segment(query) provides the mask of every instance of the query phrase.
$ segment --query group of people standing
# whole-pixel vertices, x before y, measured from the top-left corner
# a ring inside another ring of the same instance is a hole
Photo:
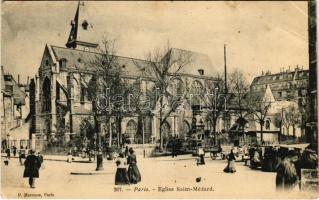
[[[276,178],[276,186],[278,190],[290,190],[296,187],[301,179],[301,169],[317,169],[318,167],[318,156],[315,151],[309,149],[305,149],[302,153],[300,151],[294,150],[290,150],[285,153],[286,154],[281,154],[280,160],[277,165],[276,168],[277,173]]]
[[[134,148],[129,148],[126,146],[125,152],[123,152],[119,153],[119,157],[116,159],[117,171],[116,169],[115,180],[115,185],[121,185],[136,184],[141,181],[141,176],[139,170],[137,166],[137,162],[136,155],[133,149]]]
[[[249,150],[250,164],[250,168],[255,169],[260,167],[262,171],[272,172],[276,172],[276,188],[279,190],[290,190],[296,188],[298,185],[298,183],[301,179],[301,169],[318,169],[318,157],[315,151],[308,149],[303,150],[298,148],[292,149],[277,147],[268,146],[264,147],[257,146],[255,147],[250,147]],[[227,165],[223,171],[227,173],[232,173],[236,172],[235,163],[236,158],[232,149],[230,153],[227,157]]]

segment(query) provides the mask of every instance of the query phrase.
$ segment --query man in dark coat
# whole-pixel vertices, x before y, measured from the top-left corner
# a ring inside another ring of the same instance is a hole
[[[30,152],[31,154],[27,156],[27,157],[24,163],[25,167],[24,173],[23,176],[24,178],[28,177],[29,179],[29,184],[31,188],[35,188],[35,178],[39,178],[39,169],[41,166],[41,162],[37,156],[33,154],[35,153],[34,150],[31,150]]]
[[[175,136],[174,136],[171,141],[172,147],[172,157],[177,157],[177,151],[176,153],[177,147],[176,145],[177,145]]]
[[[16,155],[17,149],[14,145],[13,147],[13,152],[14,158]]]
[[[11,156],[10,153],[10,149],[8,147],[6,150],[7,157],[9,160]]]

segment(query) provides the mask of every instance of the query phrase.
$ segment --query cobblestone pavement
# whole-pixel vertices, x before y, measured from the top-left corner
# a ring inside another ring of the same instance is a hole
[[[188,155],[184,155],[176,158],[167,157],[149,158],[143,158],[138,155],[138,166],[142,176],[142,182],[136,185],[122,186],[119,187],[114,185],[114,180],[116,168],[114,161],[110,161],[104,160],[104,170],[93,175],[71,175],[71,172],[81,174],[86,173],[86,174],[95,172],[96,163],[85,163],[77,162],[69,163],[65,162],[51,160],[45,160],[43,166],[40,170],[40,178],[36,180],[36,188],[32,189],[28,187],[28,180],[22,177],[24,167],[19,164],[18,159],[12,157],[8,167],[1,161],[2,193],[2,197],[19,198],[35,198],[39,197],[46,198],[132,198],[179,198],[183,197],[192,198],[277,198],[293,198],[304,197],[302,198],[318,197],[318,194],[313,193],[296,191],[289,193],[277,193],[275,187],[275,173],[264,172],[257,170],[252,170],[240,162],[236,164],[237,172],[233,174],[229,174],[222,172],[227,162],[222,160],[212,160],[206,157],[206,165],[196,166],[195,158]],[[201,182],[196,182],[197,177],[201,177]],[[44,156],[48,158],[51,156]]]

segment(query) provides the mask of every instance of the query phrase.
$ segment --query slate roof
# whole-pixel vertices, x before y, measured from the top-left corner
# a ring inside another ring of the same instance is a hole
[[[209,59],[208,55],[192,51],[175,48],[171,48],[167,54],[171,54],[169,55],[171,59],[171,60],[175,60],[179,58],[180,55],[186,55],[190,57],[190,62],[183,67],[180,72],[180,73],[194,75],[200,75],[198,71],[199,69],[203,69],[204,71],[204,75],[209,76],[216,76],[216,71],[213,66],[210,59]]]
[[[309,77],[309,70],[300,70],[296,71],[285,72],[274,74],[269,74],[261,76],[255,77],[251,85],[255,85],[271,83],[284,82],[288,81],[304,79],[308,79]]]
[[[80,50],[61,47],[55,46],[51,46],[51,48],[56,60],[67,59],[66,68],[71,69],[92,72],[96,70],[92,65],[97,56],[101,56],[102,54],[96,52],[92,52]],[[191,56],[191,62],[183,67],[179,72],[182,74],[195,75],[199,75],[198,69],[205,69],[205,76],[215,76],[213,67],[207,55],[195,52],[189,51],[174,48],[169,50],[169,51],[166,55],[170,54],[171,60],[186,52]],[[146,70],[147,77],[154,77],[153,70],[148,70],[151,69],[151,62],[144,60],[126,57],[120,56],[115,56],[117,62],[119,66],[122,66],[122,68],[126,73],[127,75],[134,76],[141,76]]]
[[[54,46],[51,46],[56,60],[65,59],[67,60],[66,64],[66,68],[70,69],[74,69],[84,71],[94,72],[96,70],[92,65],[92,64],[97,57],[102,55],[102,54],[94,52],[85,51]],[[148,66],[150,62],[143,60],[119,56],[115,56],[116,60],[119,66],[122,66],[122,69],[127,72],[128,75],[135,76],[139,76],[141,75],[143,66]]]

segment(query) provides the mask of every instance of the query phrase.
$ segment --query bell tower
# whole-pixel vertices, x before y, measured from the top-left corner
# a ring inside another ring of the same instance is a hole
[[[68,40],[65,47],[69,48],[78,49],[88,51],[94,51],[94,50],[98,45],[98,44],[94,39],[94,32],[93,25],[90,20],[88,16],[87,7],[86,2],[80,2],[79,0],[78,4],[74,19],[72,20],[71,21],[71,29]]]

